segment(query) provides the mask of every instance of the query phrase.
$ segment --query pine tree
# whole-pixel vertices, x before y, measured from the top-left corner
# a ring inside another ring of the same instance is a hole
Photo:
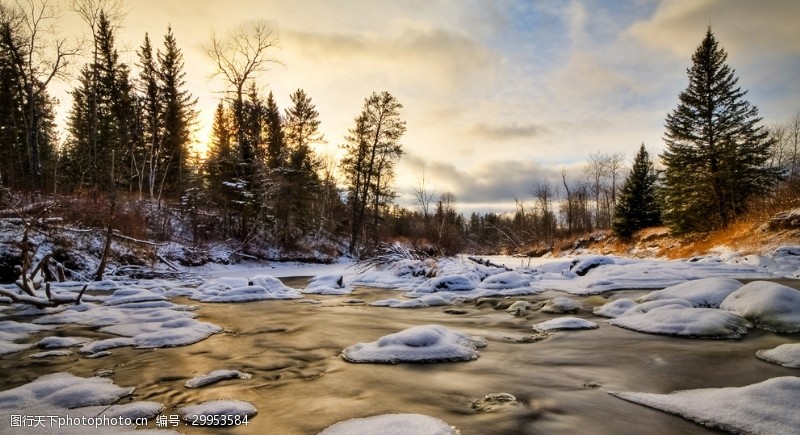
[[[643,228],[659,225],[661,221],[661,211],[656,197],[657,179],[657,174],[648,153],[642,144],[635,158],[632,169],[621,190],[613,219],[612,228],[615,234],[624,238],[630,237],[633,233]]]
[[[142,46],[138,52],[140,73],[139,74],[139,90],[142,115],[142,139],[144,151],[144,160],[141,164],[143,168],[139,185],[140,194],[145,181],[151,198],[155,198],[161,168],[162,140],[163,126],[161,90],[159,86],[159,78],[152,47],[148,34],[146,33]]]
[[[318,210],[313,209],[320,190],[320,181],[317,172],[320,165],[311,145],[325,141],[319,130],[318,112],[311,100],[301,88],[291,95],[292,106],[286,110],[284,118],[284,137],[289,157],[281,171],[282,175],[279,204],[282,210],[278,210],[279,222],[279,232],[283,243],[293,243],[295,233],[305,232],[310,229],[317,220]]]
[[[767,130],[759,125],[758,109],[743,99],[747,92],[737,86],[738,80],[730,66],[726,64],[727,54],[719,45],[709,27],[704,39],[692,57],[693,65],[688,69],[689,85],[679,96],[679,105],[666,119],[666,149],[661,157],[665,166],[663,191],[664,221],[677,233],[709,230],[725,226],[744,211],[749,198],[765,193],[778,180],[778,172],[765,166],[771,144]]]
[[[275,169],[284,166],[286,158],[286,154],[284,141],[283,122],[280,112],[272,92],[270,92],[267,99],[266,106],[267,138],[267,166],[271,169]]]
[[[192,127],[196,121],[197,113],[195,109],[197,102],[186,89],[183,55],[178,45],[170,25],[164,38],[164,52],[158,51],[158,71],[160,92],[162,96],[163,124],[163,165],[165,173],[162,183],[173,195],[182,192],[190,166],[188,162],[190,156],[189,147],[192,140]]]

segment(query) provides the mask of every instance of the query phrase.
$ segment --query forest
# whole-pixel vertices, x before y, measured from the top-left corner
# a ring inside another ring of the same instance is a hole
[[[508,213],[460,214],[456,196],[430,188],[422,175],[414,194],[414,206],[399,206],[393,184],[406,130],[402,103],[389,92],[377,90],[366,97],[345,138],[325,138],[320,131],[321,119],[311,96],[300,87],[290,95],[290,107],[279,108],[274,95],[259,82],[276,61],[280,41],[267,22],[251,22],[221,35],[212,34],[204,46],[216,69],[213,73],[227,85],[214,114],[210,138],[198,138],[198,104],[185,80],[185,64],[178,36],[168,27],[159,41],[144,33],[133,65],[121,62],[115,33],[124,18],[116,1],[75,0],[71,6],[84,23],[89,36],[80,47],[47,32],[54,17],[49,1],[0,2],[0,182],[3,217],[33,220],[55,217],[75,226],[107,229],[109,235],[159,242],[175,242],[200,252],[221,243],[240,255],[264,259],[330,259],[347,254],[357,258],[367,257],[386,243],[401,242],[418,251],[441,256],[463,252],[542,255],[565,241],[599,230],[609,230],[623,239],[648,226],[667,225],[674,234],[701,233],[725,227],[752,210],[778,210],[796,207],[800,188],[800,114],[767,126],[749,102],[710,27],[692,58],[688,88],[678,96],[678,105],[665,121],[665,151],[654,159],[644,145],[631,144],[632,165],[622,153],[591,153],[578,177],[563,167],[560,180],[533,181]],[[55,123],[56,102],[49,91],[54,80],[70,80],[72,101],[63,133]],[[314,145],[328,141],[339,144],[344,156],[338,160],[315,154]],[[74,78],[67,75],[68,64],[88,58]],[[197,140],[209,143],[206,155],[194,151]]]

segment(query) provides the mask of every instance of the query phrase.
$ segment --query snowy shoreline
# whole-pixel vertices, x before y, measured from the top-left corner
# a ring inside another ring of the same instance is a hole
[[[156,280],[104,281],[92,284],[82,304],[40,309],[8,304],[0,305],[0,354],[13,355],[27,351],[33,359],[48,361],[61,358],[105,358],[122,348],[151,349],[190,346],[222,333],[229,326],[198,319],[207,305],[187,305],[171,301],[177,297],[188,297],[188,301],[235,306],[254,301],[286,301],[293,304],[321,304],[325,310],[327,297],[345,301],[359,287],[393,288],[392,293],[402,292],[402,298],[363,300],[351,298],[354,304],[378,311],[397,308],[455,307],[454,312],[491,297],[507,306],[524,301],[504,315],[521,320],[547,312],[549,322],[527,323],[533,342],[543,343],[562,334],[591,334],[583,331],[563,331],[572,328],[597,328],[598,322],[647,333],[696,338],[739,338],[754,328],[791,334],[800,331],[800,291],[764,279],[797,279],[800,275],[800,248],[784,247],[770,256],[711,256],[685,261],[636,260],[619,257],[587,256],[507,267],[521,260],[492,258],[495,264],[506,262],[504,267],[489,266],[461,258],[430,260],[400,260],[383,268],[357,273],[351,262],[328,265],[287,264],[268,268],[220,268],[202,272],[210,278],[188,282]],[[474,343],[490,354],[496,335],[487,329],[488,341],[432,325],[392,333],[373,343],[359,343],[363,338],[351,337],[352,350],[341,348],[345,360],[363,363],[380,362],[481,360]],[[131,387],[110,395],[101,392],[110,388],[106,382],[97,383],[90,378],[64,378],[68,373],[54,373],[62,378],[46,378],[0,392],[0,426],[9,427],[13,415],[36,412],[43,403],[74,415],[89,415],[93,405],[109,406],[135,391]],[[250,383],[250,373],[219,366],[218,370],[182,380],[188,384],[203,386],[221,381]],[[258,406],[225,402],[190,409],[196,421],[199,410],[258,420]],[[786,343],[779,349],[761,349],[758,358],[788,367],[799,366],[797,352]],[[155,420],[157,416],[166,416],[165,405],[136,401],[119,414]],[[62,325],[85,325],[108,338],[45,336],[57,333]],[[760,423],[770,427],[770,418],[783,425],[795,424],[793,414],[779,404],[769,404],[768,419]],[[589,298],[615,291],[613,299],[589,312],[570,297]],[[275,277],[314,276],[305,288],[290,288]],[[78,396],[54,394],[65,383],[85,397],[98,397],[98,402],[74,402]],[[65,283],[54,286],[54,292],[68,294],[79,291],[84,283]],[[787,389],[798,395],[796,383],[782,382],[757,387]],[[626,290],[654,290],[635,300],[620,297]],[[565,294],[533,305],[525,300],[555,293]],[[716,427],[728,428],[726,420],[716,425],[714,412],[702,418]],[[615,394],[626,399],[639,396],[631,392]],[[426,311],[422,310],[419,325],[425,324]],[[52,391],[45,396],[32,391]],[[460,347],[471,343],[472,349]]]

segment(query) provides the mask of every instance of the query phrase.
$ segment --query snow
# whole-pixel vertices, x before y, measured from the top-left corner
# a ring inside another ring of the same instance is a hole
[[[547,331],[566,330],[594,329],[598,328],[598,324],[585,319],[574,317],[562,317],[560,318],[553,319],[533,325],[533,329],[539,331],[543,332]]]
[[[559,314],[570,313],[574,313],[582,308],[582,304],[566,297],[557,297],[546,302],[540,311],[547,313]]]
[[[302,293],[310,294],[339,295],[349,294],[351,291],[344,286],[344,277],[339,274],[325,274],[312,278],[306,288],[302,290]]]
[[[54,349],[78,346],[90,341],[90,338],[82,337],[60,337],[53,336],[49,337],[46,337],[40,340],[37,344],[37,346],[43,349]]]
[[[738,338],[747,333],[752,324],[737,314],[716,309],[704,308],[690,308],[680,305],[667,305],[637,314],[625,315],[608,321],[610,324],[624,328],[646,333],[696,338]]]
[[[593,310],[593,314],[600,316],[614,318],[624,315],[624,313],[638,305],[635,301],[627,298],[622,298],[607,303],[599,307],[595,307]]]
[[[800,427],[800,412],[797,412],[800,401],[800,377],[787,376],[769,379],[760,383],[742,387],[714,388],[678,391],[670,394],[660,394],[637,392],[609,392],[613,395],[622,399],[678,415],[703,425],[735,433],[782,435],[795,435]]]
[[[640,298],[638,302],[644,302],[657,300],[678,298],[689,301],[695,307],[718,308],[724,299],[729,295],[743,286],[742,282],[729,278],[704,278],[690,281],[660,290],[652,292]]]
[[[286,287],[277,277],[266,275],[258,275],[247,280],[240,278],[219,278],[208,282],[198,287],[189,298],[203,302],[247,302],[267,300],[299,299],[303,295],[297,290]]]
[[[212,400],[202,403],[178,408],[177,412],[184,421],[199,423],[203,425],[211,425],[208,418],[221,417],[238,417],[239,423],[245,418],[249,418],[257,414],[257,409],[252,403],[239,400]],[[230,423],[214,424],[215,425],[233,425],[236,420],[226,419]]]
[[[32,354],[28,357],[36,359],[57,356],[67,356],[73,354],[73,351],[61,350],[51,350],[53,351],[48,351]]]
[[[756,356],[761,359],[790,368],[800,368],[800,343],[793,343],[791,344],[783,344],[773,349],[765,350],[759,350],[756,352]]]
[[[224,380],[237,378],[238,379],[248,379],[252,378],[252,374],[241,372],[237,370],[215,370],[209,373],[197,376],[187,381],[184,385],[188,388],[197,388],[201,387]]]
[[[422,325],[409,328],[399,332],[385,336],[374,342],[366,343],[358,343],[343,350],[342,357],[349,362],[367,363],[430,362],[465,361],[477,359],[479,354],[476,349],[487,345],[486,340],[480,337],[474,337],[464,333],[451,330],[441,325]]]
[[[32,382],[10,390],[0,392],[0,412],[8,410],[17,410],[32,407],[44,406],[62,409],[71,409],[90,406],[108,405],[132,394],[135,388],[131,387],[124,388],[114,385],[110,379],[97,377],[81,378],[68,373],[54,373],[39,377]]]
[[[800,332],[800,292],[792,288],[775,283],[763,281],[756,281],[747,284],[731,294],[723,301],[720,307],[725,310],[733,311],[750,320],[759,328],[779,332]]]
[[[521,301],[516,301],[507,308],[506,311],[512,314],[517,316],[522,315],[524,311],[531,309],[532,304],[526,301],[519,300]]]
[[[363,418],[356,418],[337,423],[324,429],[319,435],[376,434],[387,435],[459,435],[459,431],[440,419],[420,414],[384,414]]]
[[[530,286],[530,279],[516,271],[509,271],[507,272],[503,272],[486,277],[478,286],[479,288],[493,290],[499,290],[521,288]]]

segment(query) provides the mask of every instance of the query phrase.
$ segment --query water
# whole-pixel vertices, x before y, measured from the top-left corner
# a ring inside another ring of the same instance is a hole
[[[238,399],[253,402],[259,411],[247,427],[217,428],[179,427],[184,433],[219,433],[314,434],[337,421],[385,413],[419,413],[437,417],[459,428],[463,434],[654,434],[715,433],[681,418],[615,398],[607,391],[637,391],[661,393],[693,388],[743,386],[779,376],[798,375],[797,371],[757,360],[754,351],[800,340],[800,334],[775,334],[754,329],[741,340],[691,340],[643,334],[611,326],[591,314],[591,308],[618,297],[635,297],[645,292],[614,292],[602,296],[572,297],[585,305],[578,315],[601,323],[598,330],[557,332],[544,341],[524,343],[516,340],[531,334],[531,324],[557,317],[532,310],[524,317],[513,317],[504,310],[514,300],[542,301],[564,293],[553,292],[529,297],[509,299],[491,298],[459,306],[409,310],[380,308],[346,302],[354,298],[369,301],[399,296],[399,291],[359,288],[350,296],[315,296],[322,304],[302,304],[295,301],[269,301],[240,304],[200,304],[200,319],[224,326],[224,332],[191,346],[156,350],[114,349],[112,356],[91,360],[77,355],[32,361],[25,351],[0,358],[1,390],[13,388],[48,372],[67,371],[79,376],[93,376],[98,370],[112,369],[116,385],[137,387],[132,400],[154,400],[167,406],[167,416],[177,407],[214,399]],[[411,364],[384,365],[347,363],[338,356],[342,349],[355,343],[370,341],[412,326],[433,323],[489,339],[478,360],[469,362],[419,365]],[[234,369],[253,374],[253,379],[225,381],[195,390],[184,387],[185,380],[218,369]],[[476,413],[470,404],[486,395],[501,392],[515,395],[518,403],[490,413]],[[108,337],[86,327],[71,325],[59,330],[57,334]],[[284,279],[288,286],[303,287],[305,278]],[[175,302],[197,304],[179,297]]]

